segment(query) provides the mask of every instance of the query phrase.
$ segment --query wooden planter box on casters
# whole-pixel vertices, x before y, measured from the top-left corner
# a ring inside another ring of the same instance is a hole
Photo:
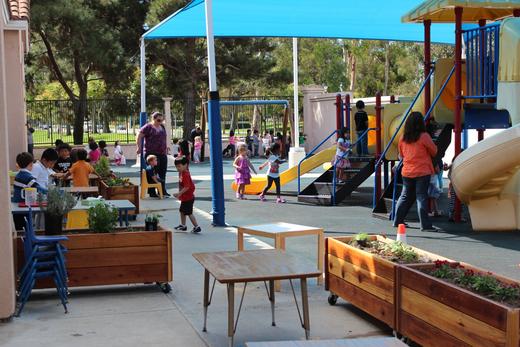
[[[397,274],[397,268],[400,264],[392,262],[377,255],[349,245],[353,237],[325,238],[326,253],[325,258],[325,289],[330,291],[329,303],[334,305],[338,296],[386,324],[395,330],[397,325],[395,307],[398,282],[396,278]],[[427,257],[433,260],[440,259],[445,259],[434,254],[414,248],[419,255]],[[370,236],[370,240],[378,240],[382,242],[393,242],[384,236]]]
[[[399,325],[397,329],[400,333],[410,338],[424,347],[471,347],[482,346],[505,347],[516,347],[520,346],[519,332],[520,328],[519,309],[496,302],[445,281],[429,275],[418,269],[432,269],[434,264],[421,264],[417,265],[402,266],[398,269],[400,283],[398,305],[398,319]],[[470,269],[478,273],[486,274],[488,272],[463,263],[465,269]],[[503,282],[518,285],[518,282],[500,276],[492,275]]]
[[[99,194],[106,200],[128,200],[134,204],[136,208],[135,211],[129,211],[129,215],[135,215],[139,214],[139,186],[135,185],[131,183],[126,186],[108,186],[103,180],[99,180]]]
[[[118,231],[110,233],[91,233],[80,231],[64,234],[70,239],[63,243],[68,250],[65,256],[69,282],[69,287],[144,283],[166,283],[161,287],[165,291],[169,291],[171,287],[167,283],[173,281],[173,266],[172,257],[173,241],[172,237],[173,233],[169,230],[159,227],[159,231]],[[18,267],[22,268],[24,261],[22,240],[18,237]],[[54,284],[50,281],[38,283],[37,288],[53,288]]]

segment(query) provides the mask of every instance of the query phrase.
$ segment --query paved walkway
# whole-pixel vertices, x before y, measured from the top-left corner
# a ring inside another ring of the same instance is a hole
[[[297,203],[295,195],[296,183],[288,184],[283,190],[288,193],[286,205],[277,205],[273,200],[263,203],[253,197],[247,201],[237,201],[229,188],[230,180],[226,180],[226,218],[230,228],[214,228],[210,226],[211,194],[208,162],[190,167],[197,186],[196,216],[203,229],[200,235],[183,232],[174,233],[174,271],[173,292],[164,295],[156,286],[142,285],[72,289],[69,314],[64,314],[53,291],[40,291],[27,305],[22,316],[0,326],[0,346],[94,346],[153,346],[157,345],[190,346],[227,346],[225,286],[216,284],[213,304],[209,307],[208,332],[202,334],[202,268],[191,256],[192,252],[236,249],[236,232],[233,226],[276,221],[282,221],[324,227],[327,237],[362,232],[387,234],[391,237],[396,234],[389,222],[371,218],[371,181],[362,187],[341,207],[319,207]],[[453,224],[441,217],[433,223],[444,230],[440,233],[424,233],[415,228],[417,223],[412,222],[408,232],[409,243],[445,256],[465,261],[520,280],[520,233],[473,233],[467,224]],[[270,327],[270,309],[263,285],[248,286],[235,340],[238,347],[248,341],[302,339],[304,335],[299,323],[289,286],[286,282],[277,296],[277,327]],[[387,328],[341,300],[334,306],[328,306],[327,293],[312,280],[309,287],[311,320],[311,337],[319,339],[381,335],[390,333]],[[178,202],[174,199],[157,200],[147,199],[141,201],[141,211],[160,211],[163,216],[161,224],[171,228],[179,223]],[[315,258],[314,238],[294,238],[287,241],[287,250],[301,257]],[[246,249],[272,247],[272,240],[247,237]],[[168,188],[170,192],[176,192],[176,172],[168,172]],[[118,168],[121,173],[137,181],[139,173],[129,168]],[[225,164],[225,176],[231,180],[232,171],[230,162]],[[237,305],[242,288],[238,285],[236,295]],[[135,223],[143,224],[143,213]],[[309,177],[302,180],[304,185],[310,181]]]

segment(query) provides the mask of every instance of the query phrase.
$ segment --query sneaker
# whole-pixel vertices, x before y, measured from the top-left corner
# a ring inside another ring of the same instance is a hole
[[[277,198],[276,203],[286,203],[286,200],[285,200],[281,198]]]
[[[172,196],[168,193],[166,192],[162,194],[164,195],[163,196],[167,197],[171,197]]]
[[[265,202],[266,200],[265,196],[264,195],[260,195],[259,197],[261,201]]]
[[[197,226],[193,228],[192,231],[194,233],[200,233],[201,231],[201,227],[199,226]]]
[[[237,193],[236,192],[236,197],[237,199],[241,199],[241,194]]]
[[[432,227],[426,228],[421,228],[421,231],[424,232],[439,232],[440,230],[440,229],[433,226]]]
[[[241,200],[247,200],[247,199],[244,194],[241,194],[240,197]]]
[[[187,230],[187,226],[183,225],[179,224],[181,225],[179,225],[173,228],[176,230],[186,231]]]
[[[160,196],[158,194],[154,193],[150,194],[149,193],[149,197],[153,198],[157,198]]]

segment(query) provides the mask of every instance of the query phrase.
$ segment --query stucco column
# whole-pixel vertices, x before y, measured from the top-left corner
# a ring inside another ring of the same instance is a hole
[[[9,87],[6,91],[7,111],[7,128],[9,132],[9,146],[3,148],[9,148],[9,155],[12,159],[7,166],[12,170],[16,169],[14,159],[18,153],[27,151],[27,139],[25,105],[24,68],[24,59],[23,48],[19,31],[9,30],[4,32],[5,46],[4,56],[5,66],[10,68],[5,69],[5,80],[9,82]]]
[[[2,150],[0,153],[0,203],[7,208],[0,209],[0,220],[3,221],[0,230],[0,319],[11,317],[14,312],[15,304],[15,286],[13,256],[13,226],[10,205],[10,199],[8,169],[10,165],[10,161],[14,161],[15,157],[10,155],[11,151]],[[11,148],[7,145],[16,137],[16,133],[9,138],[8,120],[7,93],[16,88],[20,87],[18,80],[10,80],[10,84],[9,89],[6,82],[6,62],[10,61],[6,55],[6,49],[4,39],[2,18],[0,18],[0,148],[6,149]]]

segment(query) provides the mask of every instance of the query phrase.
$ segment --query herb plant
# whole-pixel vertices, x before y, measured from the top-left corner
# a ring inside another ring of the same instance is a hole
[[[67,192],[63,191],[56,187],[49,187],[45,200],[43,195],[38,195],[38,201],[41,209],[45,213],[56,216],[63,216],[67,214],[76,204],[76,200],[73,195]],[[46,205],[42,204],[46,201]]]
[[[117,225],[118,219],[118,213],[117,209],[110,206],[106,204],[97,204],[96,206],[90,207],[88,211],[89,217],[89,224],[90,228],[93,232],[100,233],[106,233],[113,232]]]

